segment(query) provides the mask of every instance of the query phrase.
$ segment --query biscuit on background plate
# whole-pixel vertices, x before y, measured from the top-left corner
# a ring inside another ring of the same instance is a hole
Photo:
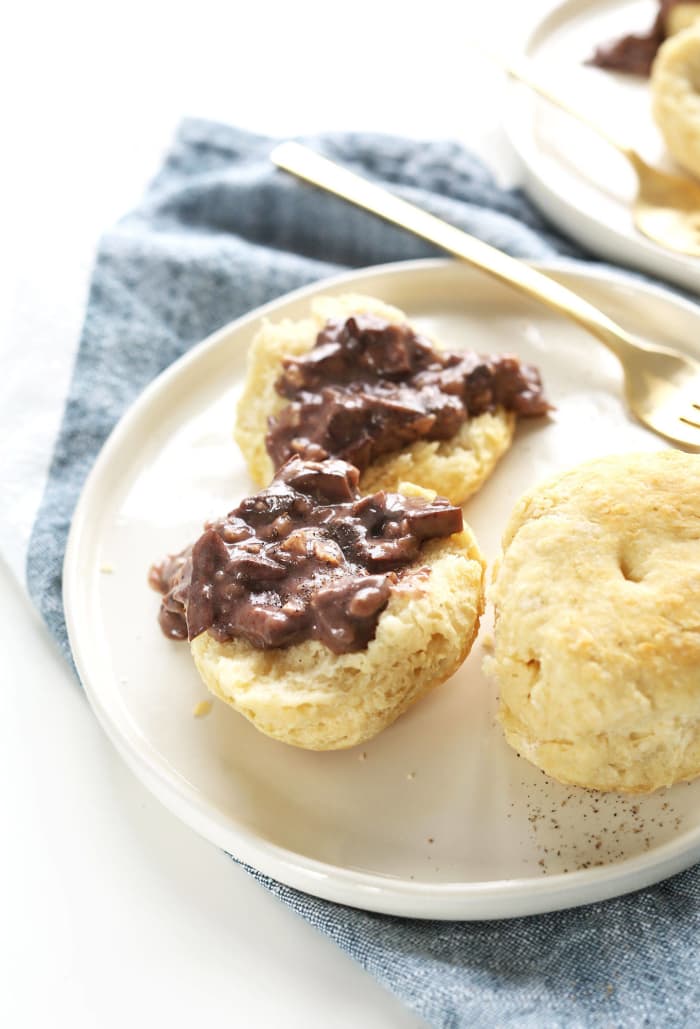
[[[700,179],[700,14],[695,24],[666,40],[661,46],[652,66],[651,79],[651,88],[653,115],[671,155],[686,170]]]
[[[608,791],[646,792],[700,775],[700,456],[668,451],[607,457],[585,463],[530,490],[517,503],[504,534],[503,554],[491,594],[496,618],[494,655],[484,665],[500,687],[499,716],[508,742],[524,757],[561,782]]]

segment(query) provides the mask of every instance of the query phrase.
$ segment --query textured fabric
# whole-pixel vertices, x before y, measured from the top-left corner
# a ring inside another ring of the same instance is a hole
[[[698,1027],[700,992],[700,960],[696,946],[700,933],[700,877],[697,867],[648,890],[630,896],[564,912],[506,921],[450,923],[402,919],[351,909],[304,895],[254,872],[259,881],[337,943],[430,1023],[448,1029],[516,1026],[531,1029],[567,1029],[661,1027]]]
[[[99,449],[123,411],[153,377],[213,329],[282,293],[345,268],[434,255],[432,248],[362,212],[274,170],[266,158],[273,141],[218,125],[190,120],[184,124],[162,170],[138,209],[104,237],[97,257],[82,338],[43,502],[32,533],[27,570],[29,590],[66,655],[70,657],[61,604],[61,564],[70,518],[83,481]],[[249,870],[256,879],[342,947],[414,1009],[436,1026],[672,1026],[697,1025],[700,996],[700,960],[694,946],[700,927],[700,878],[696,869],[636,895],[577,910],[528,919],[476,924],[409,921],[361,912],[309,897]],[[317,149],[385,182],[402,195],[513,254],[527,257],[582,256],[579,251],[547,226],[519,192],[500,189],[481,163],[454,143],[423,144],[382,136],[326,135],[310,140]]]

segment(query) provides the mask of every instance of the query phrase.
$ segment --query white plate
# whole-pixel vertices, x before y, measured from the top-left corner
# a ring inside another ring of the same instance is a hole
[[[149,563],[191,541],[205,519],[229,510],[251,487],[230,432],[248,344],[263,315],[300,317],[316,292],[364,291],[404,308],[419,327],[455,346],[514,351],[540,366],[556,412],[550,423],[540,420],[521,426],[512,450],[465,512],[490,560],[497,554],[502,527],[518,494],[543,476],[595,455],[634,449],[660,449],[661,442],[628,419],[619,400],[620,375],[614,358],[585,333],[468,268],[444,261],[421,261],[360,271],[299,291],[229,325],[184,356],[145,391],[114,432],[96,462],[76,511],[65,561],[64,594],[71,644],[89,698],[104,728],[135,773],[172,811],[215,844],[287,884],[328,899],[387,913],[443,919],[471,919],[513,916],[570,906],[633,890],[688,866],[700,856],[700,781],[643,799],[604,796],[557,785],[509,749],[494,721],[494,689],[481,675],[481,642],[457,675],[371,743],[348,751],[310,754],[269,740],[218,700],[206,718],[193,718],[194,706],[206,696],[184,645],[166,641],[155,622],[159,598],[145,585]],[[700,339],[700,312],[658,290],[596,272],[560,271],[556,275],[636,330],[670,341]]]
[[[631,204],[636,191],[636,177],[626,160],[592,131],[515,82],[509,89],[505,129],[521,161],[525,189],[535,202],[563,230],[601,256],[650,272],[700,293],[700,258],[687,257],[664,249],[635,230],[631,215]],[[652,115],[648,80],[585,66],[583,62],[594,52],[595,46],[632,31],[643,31],[651,25],[658,7],[652,0],[569,0],[559,5],[535,26],[524,45],[524,52],[536,62],[536,69],[547,83],[622,139],[636,147],[653,165],[674,169]]]

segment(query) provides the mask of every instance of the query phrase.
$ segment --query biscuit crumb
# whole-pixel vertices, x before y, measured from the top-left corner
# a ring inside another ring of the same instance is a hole
[[[429,844],[433,844],[434,843],[434,839],[433,837],[429,837],[428,836],[427,841]]]
[[[367,758],[367,754],[365,750],[358,755],[358,760],[361,761],[365,761]]]
[[[491,632],[484,633],[481,641],[483,649],[489,653],[493,652],[495,644],[494,634]]]
[[[406,774],[408,775],[406,776],[407,780],[414,780],[416,776],[416,772],[412,771]]]
[[[209,714],[213,705],[211,700],[203,700],[198,703],[195,706],[192,713],[194,718],[202,718]]]
[[[104,574],[110,574],[114,573],[114,566],[110,563],[103,563],[100,567],[100,572]]]

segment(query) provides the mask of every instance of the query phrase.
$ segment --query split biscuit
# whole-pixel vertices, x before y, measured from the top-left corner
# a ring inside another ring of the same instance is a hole
[[[264,322],[251,345],[246,382],[238,404],[234,436],[242,451],[254,482],[261,486],[273,478],[274,468],[265,446],[269,417],[277,414],[290,402],[276,392],[275,384],[282,371],[284,357],[297,357],[311,350],[318,334],[328,320],[364,313],[376,315],[404,325],[408,321],[403,312],[376,299],[358,295],[346,295],[338,297],[324,296],[312,300],[310,316],[300,321],[284,320],[278,323]],[[515,415],[502,408],[467,419],[452,439],[436,441],[419,440],[394,453],[382,455],[367,468],[361,476],[360,487],[365,494],[379,490],[396,491],[402,481],[413,481],[458,505],[477,491],[492,472],[499,459],[510,447],[515,429]]]
[[[413,704],[450,677],[465,660],[476,637],[483,608],[484,562],[472,532],[466,527],[462,532],[425,543],[413,575],[410,568],[392,592],[387,606],[380,616],[375,637],[365,649],[337,655],[314,639],[282,649],[260,650],[241,639],[219,643],[206,631],[190,642],[191,650],[198,671],[210,691],[250,720],[258,730],[277,740],[305,749],[326,750],[346,748],[366,741],[390,725]],[[427,495],[425,491],[403,484],[403,495]]]

